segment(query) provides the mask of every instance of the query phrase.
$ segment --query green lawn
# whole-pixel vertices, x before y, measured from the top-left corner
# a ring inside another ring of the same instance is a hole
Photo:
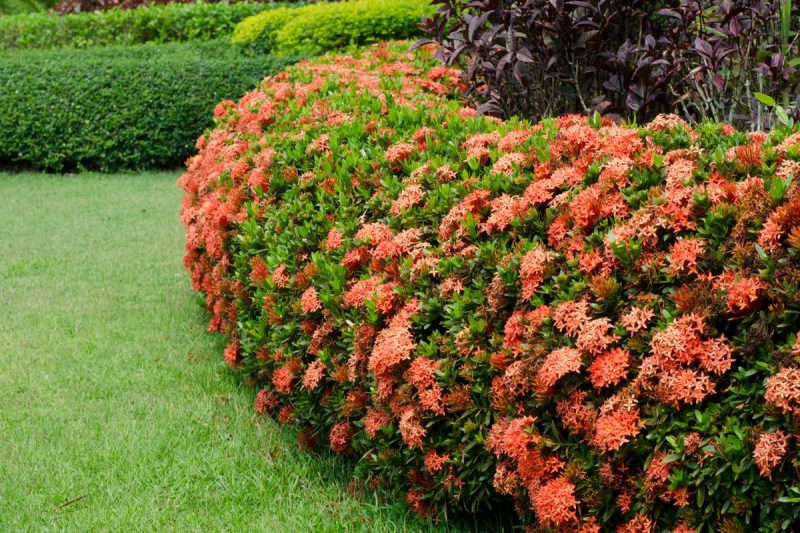
[[[181,198],[174,172],[141,175],[99,176],[0,175],[0,493],[0,531],[62,530],[101,531],[401,531],[422,529],[403,507],[350,498],[346,491],[347,470],[334,458],[297,452],[291,431],[255,414],[251,407],[253,391],[237,382],[221,361],[222,340],[205,333],[206,318],[182,268],[183,234],[177,217]]]

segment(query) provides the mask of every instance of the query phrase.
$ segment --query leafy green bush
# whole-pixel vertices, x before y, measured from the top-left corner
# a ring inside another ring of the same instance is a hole
[[[232,39],[234,43],[256,52],[275,52],[283,54],[306,54],[315,55],[352,44],[365,44],[391,39],[402,39],[412,37],[421,33],[417,27],[425,15],[433,12],[429,0],[353,0],[355,1],[316,4],[292,10],[285,9],[272,12],[264,12],[244,20],[236,26]]]
[[[743,133],[725,124],[705,123],[693,128],[674,115],[661,115],[643,128],[614,124],[607,118],[570,115],[537,123],[481,117],[454,98],[460,87],[458,72],[406,54],[404,46],[372,48],[353,57],[330,57],[293,67],[225,109],[180,181],[186,192],[181,218],[187,226],[186,264],[213,317],[209,328],[229,335],[225,361],[261,386],[255,409],[301,427],[300,445],[325,445],[357,462],[356,471],[370,487],[405,498],[416,511],[450,517],[459,510],[473,513],[512,500],[533,531],[592,532],[792,531],[800,522],[799,452],[800,386],[800,133],[783,130]]]
[[[206,43],[146,45],[79,50],[26,51],[0,55],[0,167],[22,166],[54,171],[81,169],[112,171],[122,169],[173,168],[181,164],[191,152],[197,138],[212,123],[211,112],[219,100],[243,94],[266,76],[287,63],[286,59],[266,58],[245,58],[227,43],[210,41]]]
[[[52,5],[52,1],[30,0],[0,0],[0,16],[19,14],[43,11]]]
[[[271,53],[275,50],[277,32],[296,15],[295,8],[282,7],[270,10],[246,18],[235,26],[231,39],[233,44],[244,47],[248,51],[260,53]]]
[[[164,5],[151,5],[129,10],[117,9],[59,16],[51,13],[38,13],[5,17],[0,18],[0,48],[7,49],[21,48],[86,47],[98,45],[129,44],[139,44],[147,42],[158,42],[218,39],[227,37],[238,22],[254,14],[273,8],[277,4],[255,3],[181,3]]]

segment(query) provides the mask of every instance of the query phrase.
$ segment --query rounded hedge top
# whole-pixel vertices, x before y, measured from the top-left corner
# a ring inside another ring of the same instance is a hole
[[[425,15],[431,14],[433,10],[429,0],[356,0],[345,2],[321,3],[294,9],[279,9],[266,11],[245,19],[235,27],[231,42],[258,52],[316,55],[352,44],[361,45],[389,39],[405,39],[419,34],[418,25]]]
[[[22,51],[0,55],[0,167],[34,168],[51,171],[97,170],[107,172],[125,170],[179,167],[193,151],[196,137],[213,124],[211,111],[221,98],[244,94],[266,75],[274,72],[292,62],[292,58],[244,57],[227,42],[210,41],[201,43],[176,43],[92,48],[78,51],[65,49]]]
[[[800,320],[800,187],[793,179],[800,170],[800,133],[742,133],[719,123],[692,127],[673,116],[663,116],[642,128],[618,125],[599,117],[568,116],[535,124],[482,117],[450,97],[459,88],[458,73],[394,46],[376,46],[354,57],[331,57],[290,68],[239,101],[217,106],[217,127],[197,143],[200,150],[179,182],[187,190],[181,217],[187,226],[187,263],[194,287],[206,294],[212,328],[230,336],[225,360],[261,386],[255,409],[298,424],[303,447],[319,442],[359,460],[355,471],[370,488],[402,496],[419,513],[479,512],[491,505],[514,502],[521,519],[547,531],[743,531],[788,529],[799,520],[797,434],[800,409]]]

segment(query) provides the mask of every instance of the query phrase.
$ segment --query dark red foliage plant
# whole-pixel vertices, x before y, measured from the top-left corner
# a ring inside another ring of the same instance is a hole
[[[787,102],[798,92],[796,70],[787,58],[797,54],[797,7],[788,0],[670,0],[647,2],[636,0],[432,0],[440,6],[436,14],[422,24],[430,36],[421,42],[434,41],[441,45],[439,58],[450,65],[463,61],[465,76],[481,104],[480,111],[503,116],[519,115],[531,118],[574,112],[600,111],[647,121],[662,112],[675,112],[692,119],[706,118],[758,127],[770,124],[764,109],[756,103],[755,93],[773,94]]]

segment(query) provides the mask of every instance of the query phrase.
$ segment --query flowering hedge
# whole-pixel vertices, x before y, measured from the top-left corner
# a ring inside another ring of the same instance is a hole
[[[480,117],[457,101],[458,72],[433,64],[428,51],[406,54],[403,45],[376,46],[355,57],[329,57],[301,64],[267,80],[238,103],[224,101],[216,108],[217,128],[201,139],[180,185],[187,191],[181,215],[187,227],[186,263],[195,289],[206,294],[212,329],[230,336],[225,361],[260,385],[255,410],[299,425],[301,446],[322,445],[358,460],[355,474],[371,488],[403,496],[417,512],[445,516],[513,501],[522,521],[559,531],[740,531],[789,529],[800,520],[797,437],[800,408],[800,344],[796,344],[800,239],[800,187],[791,181],[800,168],[800,133],[742,133],[720,123],[691,127],[674,116],[661,116],[643,128],[620,126],[598,117],[567,116],[534,124]]]

